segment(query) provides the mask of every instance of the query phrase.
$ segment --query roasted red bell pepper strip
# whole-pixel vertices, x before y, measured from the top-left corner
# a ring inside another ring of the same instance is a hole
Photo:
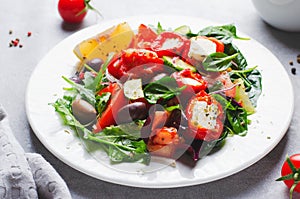
[[[171,75],[176,79],[176,81],[179,87],[186,86],[190,90],[191,87],[195,94],[196,93],[200,92],[201,90],[205,90],[207,87],[207,83],[202,77],[199,73],[195,73],[193,72],[189,69],[185,69],[179,72],[175,72]]]
[[[135,48],[139,48],[150,49],[151,43],[157,38],[157,34],[149,27],[143,24],[141,24],[138,29],[138,32],[135,37],[133,43],[132,47]]]
[[[224,52],[224,50],[225,46],[224,46],[223,42],[222,42],[214,37],[207,37],[207,39],[215,43],[216,45],[216,52]]]
[[[93,131],[95,133],[99,132],[106,127],[107,127],[111,125],[115,125],[116,123],[115,119],[117,115],[118,110],[122,107],[128,103],[128,101],[125,96],[123,91],[117,83],[112,83],[107,87],[101,90],[98,94],[100,95],[105,92],[110,92],[111,94],[111,98],[108,103],[107,107],[103,113],[102,114],[100,118],[98,118],[96,125]]]
[[[216,45],[216,52],[224,52],[224,49],[225,47],[223,42],[214,37],[210,37],[202,36],[201,37],[209,40],[215,43]]]
[[[151,46],[151,49],[156,52],[159,57],[166,56],[179,56],[185,59],[187,58],[188,53],[190,46],[190,40],[180,35],[173,32],[164,32],[158,35],[158,36],[153,42]]]
[[[120,56],[114,59],[108,66],[108,72],[113,76],[118,79],[122,78],[126,79],[130,77],[138,78],[138,76],[144,76],[145,74],[161,72],[163,71],[163,61],[162,59],[158,57],[156,53],[152,51],[144,49],[126,49],[128,50],[123,50]]]

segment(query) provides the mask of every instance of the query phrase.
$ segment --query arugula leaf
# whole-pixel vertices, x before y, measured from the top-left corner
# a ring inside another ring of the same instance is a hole
[[[171,77],[167,76],[168,77],[164,77],[159,80],[156,81],[148,84],[144,89],[144,95],[146,99],[149,103],[153,104],[157,103],[157,101],[161,99],[165,101],[170,99],[180,94],[186,87],[187,86],[184,86],[180,88],[178,86],[175,79]]]
[[[203,68],[207,71],[216,72],[223,71],[227,69],[232,66],[232,60],[238,56],[238,53],[228,56],[227,54],[218,52],[217,53],[213,53],[207,56],[203,61]]]
[[[55,110],[61,117],[63,121],[64,125],[70,126],[72,128],[78,132],[77,130],[81,130],[83,132],[84,136],[84,138],[87,134],[91,134],[91,132],[75,118],[72,113],[72,102],[73,100],[71,98],[67,99],[68,98],[63,99],[59,98],[53,103],[49,105],[52,105],[55,109]]]
[[[107,59],[102,66],[97,75],[95,78],[93,85],[93,89],[92,89],[95,93],[101,90],[104,86],[101,84],[103,80],[105,77],[105,72],[109,63],[110,63],[114,56],[114,53],[110,53],[107,58]]]
[[[109,92],[105,92],[100,95],[97,95],[96,98],[96,102],[95,106],[98,114],[99,114],[100,117],[101,115],[106,108],[108,104],[109,99],[110,101],[111,93]]]
[[[131,134],[127,133],[119,127],[108,127],[101,132],[96,134],[93,133],[89,130],[83,125],[73,116],[71,106],[72,101],[67,100],[59,98],[55,103],[51,104],[60,115],[65,125],[69,126],[74,129],[75,129],[79,137],[79,132],[83,132],[83,139],[93,141],[101,144],[102,148],[105,149],[109,156],[113,162],[136,161],[141,161],[145,164],[149,164],[150,157],[146,149],[146,145],[143,140],[139,140]]]
[[[94,75],[90,72],[85,72],[84,75],[84,79],[82,80],[84,84],[84,86],[85,88],[93,91],[94,89],[94,83],[95,79]]]
[[[96,102],[95,96],[93,91],[84,87],[83,85],[79,84],[76,83],[64,76],[61,77],[67,82],[75,89],[79,92],[79,94],[91,104],[94,105]]]
[[[224,43],[225,44],[231,43],[233,39],[249,40],[249,38],[244,38],[237,36],[236,29],[235,25],[231,24],[227,24],[229,25],[217,26],[210,26],[203,29],[198,32],[198,35],[212,37],[214,37],[218,39]]]
[[[120,124],[116,126],[112,126],[104,128],[102,132],[103,133],[107,135],[111,135],[126,136],[126,138],[134,139],[138,139],[140,138],[140,134],[141,128],[142,128],[144,123],[143,121],[138,121],[140,122],[132,122],[128,123]]]
[[[98,133],[93,136],[89,136],[88,139],[97,142],[106,144],[111,143],[114,143],[109,145],[108,154],[112,162],[122,162],[127,161],[125,162],[141,161],[145,164],[148,164],[150,160],[150,156],[147,152],[147,148],[145,143],[143,140],[139,139],[140,135],[140,130],[142,126],[134,123],[124,124],[116,126],[106,127],[103,131]]]
[[[85,85],[78,84],[68,78],[64,76],[62,78],[67,82],[75,89],[79,92],[79,94],[91,104],[94,105],[96,104],[98,108],[99,103],[99,99],[100,98],[96,99],[95,94],[105,86],[101,84],[101,83],[105,77],[105,72],[108,65],[112,59],[114,54],[112,52],[108,57],[105,63],[103,64],[96,77],[94,77],[92,73],[88,72],[85,72],[83,81]],[[101,103],[103,102],[102,100]]]
[[[113,146],[110,146],[109,149],[108,154],[112,163],[131,162],[140,162],[146,165],[147,165],[150,163],[151,157],[149,153],[132,153],[121,149]],[[133,145],[137,145],[143,142],[139,141],[141,142],[132,142]]]

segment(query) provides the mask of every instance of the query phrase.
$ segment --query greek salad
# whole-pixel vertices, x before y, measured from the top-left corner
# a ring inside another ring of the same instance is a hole
[[[235,25],[212,26],[206,27],[196,32],[192,32],[189,26],[184,25],[174,29],[164,29],[160,22],[156,26],[140,24],[137,31],[132,31],[128,23],[124,22],[78,44],[74,49],[74,53],[79,59],[76,72],[72,77],[62,77],[70,86],[64,89],[66,93],[51,104],[60,116],[65,124],[75,130],[77,136],[81,137],[87,142],[98,143],[100,149],[105,151],[110,159],[111,163],[132,162],[139,162],[148,165],[152,156],[160,156],[177,160],[187,156],[190,162],[196,162],[204,156],[221,148],[228,136],[238,135],[245,136],[251,122],[248,116],[255,113],[256,104],[262,89],[260,73],[256,66],[248,66],[246,58],[234,43],[234,39],[249,40],[238,36]]]

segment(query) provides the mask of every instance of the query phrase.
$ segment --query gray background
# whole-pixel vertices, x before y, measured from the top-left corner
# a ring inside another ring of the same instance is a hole
[[[244,32],[264,45],[276,55],[290,76],[295,90],[295,109],[291,125],[283,139],[270,153],[255,164],[239,173],[218,181],[196,186],[172,189],[145,189],[122,186],[101,181],[88,176],[73,169],[59,160],[46,149],[36,137],[31,129],[26,117],[24,100],[27,83],[34,68],[46,53],[59,42],[76,31],[102,21],[94,15],[90,13],[84,22],[76,27],[71,27],[63,23],[58,14],[56,7],[57,1],[53,0],[44,1],[38,0],[11,0],[7,1],[1,0],[0,11],[0,102],[6,109],[10,117],[11,124],[16,137],[26,152],[36,152],[42,154],[53,166],[65,180],[74,198],[189,198],[244,198],[288,198],[288,191],[282,182],[274,182],[280,174],[281,165],[285,158],[286,154],[300,153],[300,136],[299,131],[300,127],[299,118],[300,108],[298,104],[300,95],[298,88],[300,84],[300,65],[295,60],[300,51],[300,34],[283,32],[275,29],[263,22],[256,12],[250,0],[229,0],[225,1],[215,0],[206,1],[202,0],[188,0],[184,1],[174,0],[138,0],[116,0],[106,1],[95,0],[91,3],[100,11],[106,20],[136,15],[152,14],[185,15],[203,18],[223,23],[235,23],[240,31]],[[21,41],[24,48],[8,48],[9,41],[18,37]],[[298,74],[292,76],[289,61],[293,61]],[[26,35],[29,30],[33,33],[29,39]],[[300,198],[300,194],[294,194],[295,198]],[[14,30],[12,35],[8,34],[9,30]],[[284,100],[284,92],[281,99]]]

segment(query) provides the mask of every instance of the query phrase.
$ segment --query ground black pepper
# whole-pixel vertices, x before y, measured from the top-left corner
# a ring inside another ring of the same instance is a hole
[[[23,48],[23,44],[20,44],[20,39],[18,38],[14,38],[16,39],[11,40],[9,44],[9,47],[16,47]],[[28,31],[26,35],[28,36],[26,37],[31,37],[32,36],[32,32]],[[13,31],[11,30],[9,30],[9,34],[12,35],[13,33]]]
[[[294,68],[291,68],[291,71],[293,75],[296,75],[296,68],[292,67]]]

